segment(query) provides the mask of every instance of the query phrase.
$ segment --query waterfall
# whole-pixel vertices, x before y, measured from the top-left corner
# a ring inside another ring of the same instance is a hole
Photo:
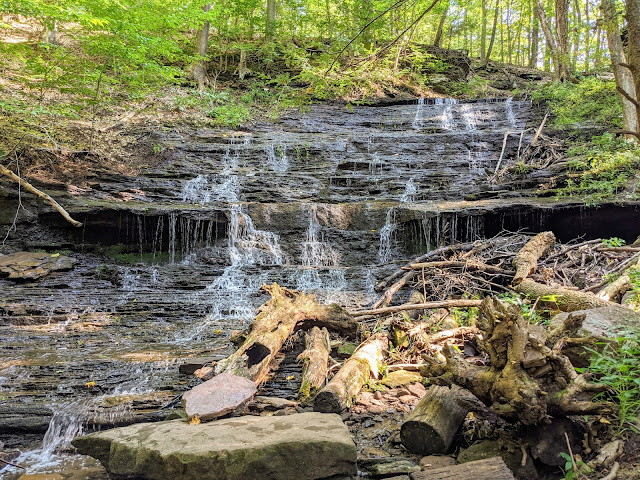
[[[400,202],[405,203],[410,203],[415,201],[415,196],[417,193],[417,186],[415,183],[416,176],[412,176],[407,182],[405,186],[405,190],[400,198]]]
[[[516,119],[515,115],[513,111],[513,97],[509,97],[505,102],[505,109],[507,117],[510,127],[515,128],[517,128]]]
[[[287,155],[287,148],[285,144],[280,143],[277,147],[272,143],[265,147],[265,152],[267,156],[267,162],[271,169],[275,172],[282,173],[287,171],[289,167],[289,161]]]
[[[309,222],[306,234],[306,238],[302,245],[302,252],[301,259],[303,268],[300,273],[297,280],[297,289],[304,291],[307,290],[316,290],[323,288],[336,290],[342,288],[346,282],[344,278],[344,273],[338,269],[328,267],[338,267],[340,262],[340,255],[326,240],[322,234],[320,225],[317,219],[317,208],[313,205],[309,210]],[[320,275],[318,268],[329,268],[329,273],[324,282]]]
[[[417,130],[421,128],[422,126],[422,119],[423,111],[425,103],[425,98],[421,97],[418,101],[415,117],[412,123],[412,128]]]
[[[460,106],[460,111],[462,115],[463,120],[465,124],[465,129],[468,131],[473,131],[477,130],[476,114],[471,104],[465,103]]]
[[[380,263],[387,263],[392,258],[394,245],[393,236],[397,228],[397,224],[395,222],[395,216],[394,209],[390,208],[387,212],[385,225],[380,230],[380,241],[378,255],[378,259]]]

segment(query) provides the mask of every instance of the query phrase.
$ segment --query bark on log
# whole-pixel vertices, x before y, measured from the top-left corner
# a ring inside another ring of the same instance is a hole
[[[217,364],[215,368],[216,375],[224,372],[249,378],[259,385],[268,372],[270,362],[301,320],[322,321],[338,318],[348,317],[342,309],[320,304],[316,301],[315,296],[294,291],[281,287],[275,283],[269,286],[263,284],[262,289],[268,292],[272,298],[260,307],[259,311],[251,326],[251,330],[242,346],[231,355]]]
[[[57,203],[54,199],[47,194],[41,191],[5,167],[0,164],[0,173],[15,181],[27,190],[48,202],[71,224],[76,227],[82,227],[82,223],[73,219],[64,208]]]
[[[458,307],[462,308],[469,307],[478,307],[483,302],[480,300],[458,299],[452,299],[454,300],[435,301],[418,304],[408,304],[390,307],[381,308],[377,309],[360,311],[350,313],[353,317],[357,317],[373,315],[381,315],[391,313],[395,313],[403,311],[421,309],[430,309],[443,308]]]
[[[326,328],[321,329],[317,327],[313,327],[311,331],[305,335],[305,350],[298,357],[298,361],[303,361],[302,381],[298,397],[300,401],[305,401],[314,396],[325,384],[327,372],[327,365],[331,348],[329,334]]]
[[[415,271],[410,271],[406,273],[396,282],[383,293],[373,306],[373,309],[376,309],[382,306],[386,307],[390,304],[395,294],[411,280],[412,280],[416,273]]]
[[[604,287],[595,295],[602,300],[618,302],[625,292],[631,289],[631,280],[629,270],[640,268],[640,261],[631,265],[615,280]]]
[[[388,348],[389,341],[387,335],[380,333],[372,336],[359,346],[352,356],[347,360],[336,374],[324,388],[317,395],[314,402],[314,410],[326,413],[339,413],[347,407],[353,398],[359,393],[363,386],[371,377],[377,378],[385,352]]]
[[[542,232],[531,239],[515,256],[512,263],[516,270],[512,283],[514,287],[520,284],[525,278],[536,270],[538,260],[548,249],[554,245],[555,239],[553,232]]]
[[[430,387],[426,394],[407,418],[400,428],[400,438],[402,443],[408,451],[424,455],[445,454],[451,445],[455,434],[463,422],[468,411],[457,403],[457,399],[459,388],[454,386],[450,388],[436,385]]]
[[[558,286],[552,286],[541,284],[529,279],[525,279],[516,287],[516,291],[524,294],[532,298],[537,298],[547,296],[553,296],[556,298],[555,303],[560,310],[567,312],[603,307],[624,308],[620,305],[602,299],[593,293],[571,290]],[[629,310],[625,309],[626,313]]]
[[[474,461],[451,466],[412,473],[410,477],[413,480],[514,480],[514,476],[501,457],[493,457],[493,458]]]

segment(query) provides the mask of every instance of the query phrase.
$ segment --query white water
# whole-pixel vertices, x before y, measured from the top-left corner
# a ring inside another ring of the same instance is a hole
[[[512,128],[516,128],[517,127],[516,123],[516,119],[515,115],[513,111],[513,97],[509,97],[505,102],[505,109],[506,113],[509,123]]]
[[[392,258],[394,249],[394,239],[393,237],[397,227],[395,220],[395,213],[393,208],[390,208],[387,212],[385,225],[380,230],[380,241],[378,255],[378,259],[380,263],[387,263]]]
[[[405,186],[405,190],[400,198],[400,202],[405,203],[415,202],[415,196],[417,193],[417,186],[415,182],[416,176],[410,178],[407,182]]]
[[[425,98],[419,98],[418,101],[418,105],[416,111],[415,117],[412,123],[412,128],[417,130],[421,128],[422,126],[422,119],[425,102]]]
[[[275,172],[282,173],[287,171],[289,167],[289,161],[287,155],[287,148],[286,144],[281,143],[276,146],[272,143],[265,147],[265,151],[267,158],[267,162],[271,169]]]
[[[465,103],[460,106],[460,111],[462,115],[463,120],[465,124],[465,129],[468,131],[473,131],[477,130],[477,124],[476,113],[471,104]]]

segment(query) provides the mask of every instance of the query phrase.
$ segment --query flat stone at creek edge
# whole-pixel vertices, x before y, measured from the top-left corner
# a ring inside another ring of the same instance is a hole
[[[17,252],[7,255],[3,255],[0,259],[0,276],[8,276],[9,279],[18,280],[36,280],[47,275],[52,271],[62,271],[72,269],[77,260],[58,254],[51,254],[40,252]]]
[[[226,373],[222,373],[186,392],[182,398],[182,403],[186,413],[190,418],[197,415],[201,421],[209,421],[234,411],[252,398],[257,391],[254,382],[246,378]]]
[[[348,430],[338,415],[313,412],[283,416],[247,416],[225,419],[204,424],[191,425],[182,420],[137,424],[78,437],[71,443],[82,453],[99,459],[113,478],[124,480],[142,479],[151,480],[313,480],[340,475],[356,475],[356,449]]]

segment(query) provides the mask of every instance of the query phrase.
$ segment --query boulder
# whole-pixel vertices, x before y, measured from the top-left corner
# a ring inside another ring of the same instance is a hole
[[[579,315],[585,315],[585,319],[582,323],[582,327],[576,332],[578,336],[591,336],[610,337],[615,338],[623,335],[631,330],[640,326],[640,315],[629,308],[628,313],[622,309],[609,307],[602,307],[592,309],[560,313],[552,318],[549,326],[551,330],[562,325],[570,315],[574,316]]]
[[[212,420],[232,412],[246,404],[257,392],[254,382],[244,377],[223,373],[187,391],[182,398],[182,403],[186,413],[191,419],[197,415],[201,422]]]
[[[39,279],[47,275],[53,271],[61,271],[70,270],[77,261],[72,258],[58,254],[51,254],[39,252],[17,252],[0,257],[0,275],[8,277],[9,279],[26,281]]]
[[[91,455],[101,461],[112,478],[121,480],[136,479],[161,480],[314,480],[334,476],[356,474],[356,449],[348,430],[338,415],[312,412],[279,417],[244,416],[195,425],[179,420],[132,425],[78,437],[71,442],[81,454]]]

